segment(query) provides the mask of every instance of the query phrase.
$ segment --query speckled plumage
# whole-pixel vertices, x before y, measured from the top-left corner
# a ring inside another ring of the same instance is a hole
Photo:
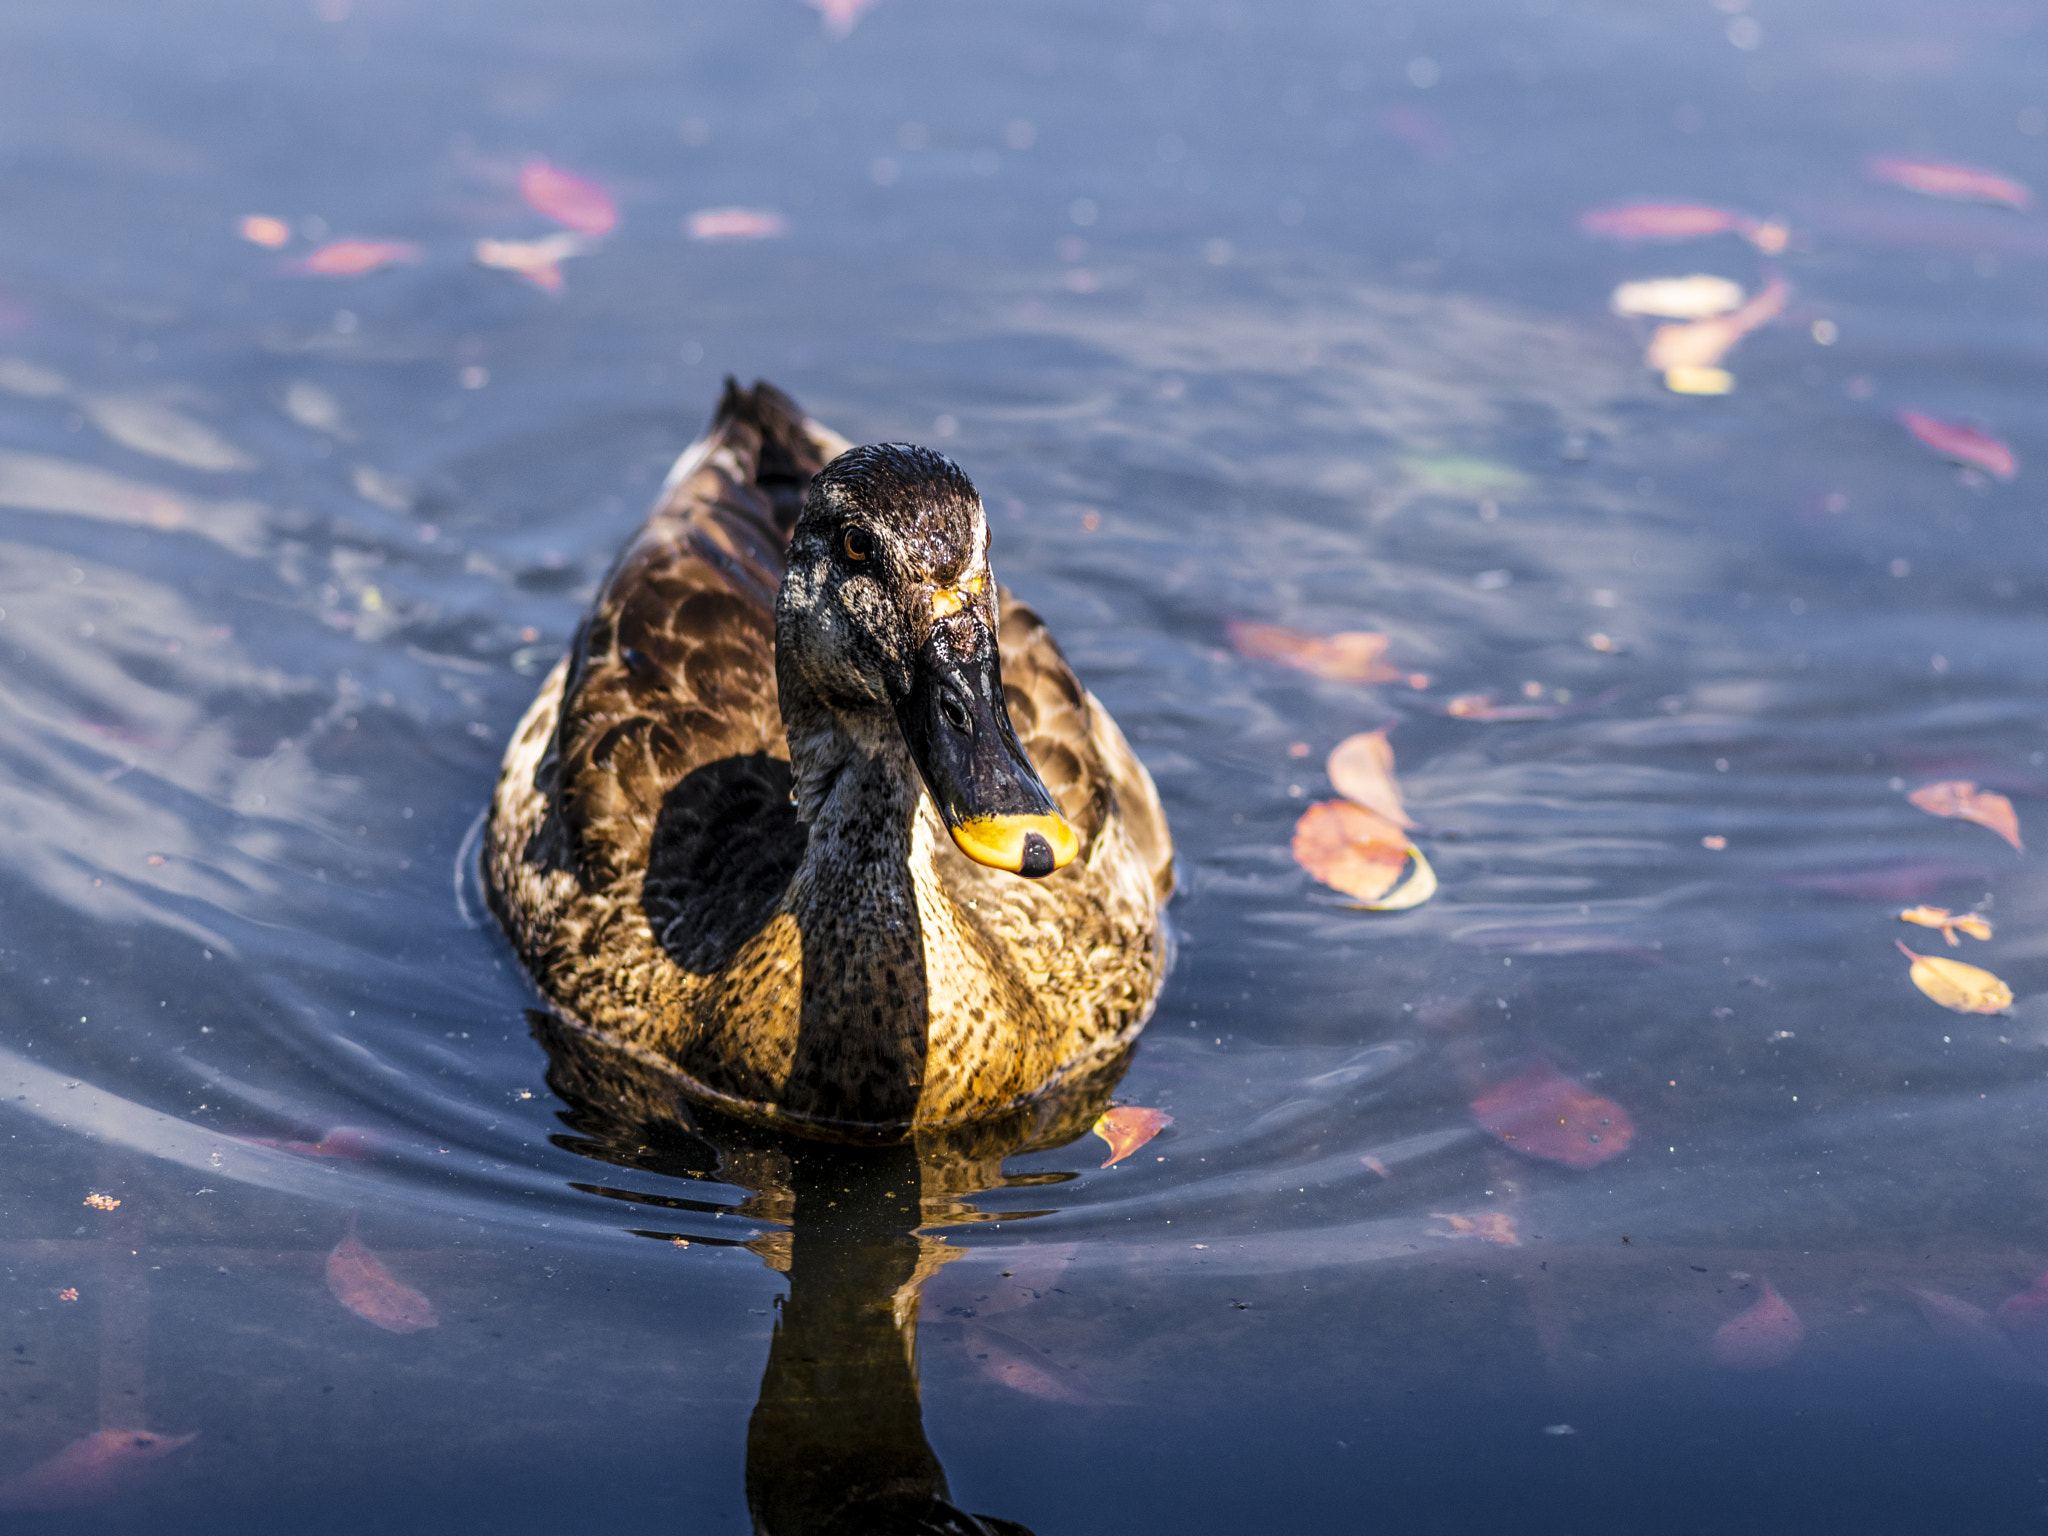
[[[710,431],[678,461],[653,515],[618,558],[573,643],[512,738],[492,808],[482,862],[493,905],[528,969],[565,1019],[677,1074],[688,1091],[739,1113],[823,1134],[891,1137],[997,1114],[1114,1061],[1144,1024],[1164,973],[1160,905],[1172,889],[1171,845],[1154,786],[1107,713],[1079,683],[1035,613],[990,582],[979,622],[997,626],[1003,696],[1021,744],[1083,844],[1073,864],[1037,882],[971,862],[951,842],[895,722],[863,694],[948,620],[918,617],[899,647],[862,638],[895,633],[896,609],[865,623],[861,603],[926,613],[932,592],[985,559],[986,524],[965,476],[922,450],[861,450],[813,489],[810,481],[848,446],[767,385],[729,386]],[[890,539],[890,583],[861,586],[825,562],[818,540],[857,513]]]

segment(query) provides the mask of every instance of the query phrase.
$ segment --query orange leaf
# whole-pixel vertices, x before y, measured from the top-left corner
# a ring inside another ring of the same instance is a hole
[[[1292,845],[1293,858],[1316,880],[1363,902],[1376,901],[1394,888],[1407,864],[1411,847],[1403,829],[1375,812],[1345,801],[1325,801],[1311,805],[1296,824]]]
[[[596,183],[562,170],[537,157],[526,164],[520,176],[520,194],[532,209],[579,233],[591,236],[602,236],[611,232],[618,223],[618,211],[610,195]]]
[[[1505,1246],[1520,1246],[1513,1218],[1503,1213],[1485,1212],[1473,1217],[1452,1214],[1432,1213],[1432,1219],[1447,1222],[1451,1230],[1447,1232],[1431,1230],[1428,1235],[1438,1237],[1475,1237]]]
[[[1956,915],[1943,908],[1922,905],[1901,911],[1898,915],[1900,920],[1922,926],[1939,929],[1948,945],[1954,947],[1960,945],[1955,933],[1959,930],[1981,940],[1990,940],[1993,932],[1992,925],[1979,914],[1971,913]]]
[[[329,243],[291,264],[290,270],[302,273],[327,276],[352,276],[365,274],[388,264],[417,262],[421,256],[420,248],[404,241],[343,240]]]
[[[1791,289],[1780,279],[1774,278],[1760,293],[1730,313],[1696,321],[1661,325],[1653,332],[1646,354],[1646,365],[1656,370],[1715,367],[1744,336],[1781,312]]]
[[[238,231],[245,240],[269,248],[281,247],[290,241],[290,227],[281,219],[264,215],[247,215],[239,222]]]
[[[1491,1089],[1471,1103],[1471,1112],[1481,1126],[1520,1152],[1580,1169],[1588,1169],[1624,1151],[1632,1140],[1634,1128],[1628,1113],[1614,1102],[1591,1093],[1544,1061],[1538,1061],[1514,1078]]]
[[[432,1304],[424,1295],[404,1285],[369,1251],[357,1241],[352,1221],[350,1232],[327,1257],[326,1274],[330,1291],[345,1307],[378,1327],[397,1333],[411,1333],[439,1325]]]
[[[1387,739],[1387,727],[1377,731],[1356,734],[1339,743],[1329,756],[1326,771],[1339,794],[1404,829],[1415,825],[1405,812],[1400,789],[1394,775],[1394,753]]]
[[[1108,1143],[1111,1155],[1101,1166],[1107,1168],[1148,1143],[1174,1121],[1173,1117],[1162,1110],[1121,1105],[1101,1115],[1090,1129]]]
[[[1978,790],[1974,781],[1941,781],[1920,787],[1909,794],[1908,800],[1917,807],[1939,817],[1964,819],[1983,826],[1999,834],[2016,849],[2024,851],[2016,814],[2009,799],[2002,795]]]
[[[52,1457],[0,1485],[0,1510],[57,1510],[92,1506],[122,1491],[137,1466],[166,1456],[196,1438],[197,1431],[181,1436],[167,1436],[140,1429],[106,1429],[76,1440]]]
[[[1314,636],[1276,625],[1233,621],[1226,627],[1232,645],[1246,657],[1277,662],[1330,681],[1369,684],[1401,679],[1403,675],[1380,660],[1391,641],[1387,635],[1371,632],[1343,632],[1325,637]]]
[[[1922,956],[1898,942],[1898,949],[1911,960],[1910,979],[1922,992],[1941,1005],[1952,1010],[1971,1013],[1999,1013],[2010,1007],[2013,1001],[2011,990],[2000,978],[1986,970],[1940,956]]]

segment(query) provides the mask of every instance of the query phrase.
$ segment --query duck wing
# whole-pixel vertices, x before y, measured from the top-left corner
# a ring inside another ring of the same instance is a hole
[[[745,391],[730,379],[709,431],[676,463],[653,515],[618,556],[572,645],[556,726],[536,784],[551,802],[560,858],[592,890],[646,869],[646,895],[656,907],[675,907],[679,879],[702,886],[707,868],[719,870],[718,886],[768,890],[771,905],[802,854],[803,836],[788,805],[788,750],[778,705],[774,663],[775,605],[787,540],[811,478],[845,443],[808,422],[793,402],[765,382]]]

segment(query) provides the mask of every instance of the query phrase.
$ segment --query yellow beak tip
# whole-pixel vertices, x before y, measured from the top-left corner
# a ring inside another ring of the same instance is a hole
[[[1073,827],[1057,814],[978,817],[966,820],[949,829],[956,845],[967,857],[982,865],[1033,878],[1046,876],[1070,864],[1080,851],[1080,839]]]

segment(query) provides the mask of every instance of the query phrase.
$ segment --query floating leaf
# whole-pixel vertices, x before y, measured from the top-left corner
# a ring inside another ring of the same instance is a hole
[[[878,0],[805,0],[808,4],[821,13],[824,29],[828,35],[836,39],[843,39],[850,34],[861,15],[876,4]]]
[[[1455,696],[1445,704],[1445,713],[1453,718],[1484,722],[1528,721],[1554,719],[1564,712],[1563,707],[1554,705],[1520,705],[1504,706],[1495,704],[1489,695],[1476,693]]]
[[[1785,1363],[1804,1339],[1804,1328],[1796,1314],[1765,1278],[1761,1283],[1761,1298],[1743,1314],[1723,1324],[1712,1337],[1712,1356],[1718,1364],[1731,1369],[1752,1370],[1769,1368]]]
[[[1762,291],[1730,313],[1696,321],[1661,325],[1652,334],[1646,353],[1647,366],[1663,373],[1681,369],[1710,369],[1716,367],[1743,337],[1782,312],[1791,289],[1782,279],[1774,278]]]
[[[2022,183],[1998,173],[1959,164],[1893,157],[1874,157],[1865,164],[1870,176],[1925,195],[1947,199],[1986,202],[2021,210],[2031,205],[2031,191]]]
[[[1390,636],[1373,632],[1342,632],[1325,637],[1306,634],[1277,625],[1234,621],[1226,626],[1233,647],[1249,658],[1267,660],[1310,673],[1328,681],[1369,684],[1401,679],[1402,674],[1380,660],[1390,644]]]
[[[1922,905],[1907,909],[1898,914],[1900,920],[1917,925],[1939,929],[1950,947],[1960,946],[1956,934],[1958,930],[1981,940],[1989,940],[1993,933],[1992,925],[1980,915],[1975,913],[1953,914],[1943,908]]]
[[[368,1250],[356,1239],[353,1218],[349,1233],[329,1255],[325,1270],[330,1291],[345,1307],[376,1326],[397,1333],[411,1333],[439,1325],[432,1303],[422,1294],[404,1285]]]
[[[619,216],[611,195],[596,183],[563,170],[540,158],[533,158],[522,168],[519,185],[522,197],[532,209],[578,233],[600,238],[615,229]]]
[[[1694,274],[1682,277],[1639,280],[1619,284],[1610,297],[1610,308],[1618,315],[1647,316],[1676,320],[1695,320],[1723,314],[1740,307],[1745,298],[1743,287],[1728,279],[1707,274]]]
[[[1940,781],[1917,788],[1908,795],[1909,802],[1932,815],[1966,820],[1995,831],[2017,850],[2024,850],[2016,815],[2010,800],[2003,795],[1979,790],[1973,781]]]
[[[1108,1111],[1098,1118],[1090,1130],[1107,1142],[1111,1154],[1100,1166],[1106,1168],[1146,1145],[1173,1121],[1173,1117],[1164,1111],[1136,1106],[1119,1106]]]
[[[326,276],[352,276],[365,274],[387,265],[417,263],[423,255],[419,247],[406,241],[342,240],[325,245],[290,264],[289,270],[306,274]]]
[[[1673,393],[1707,396],[1725,395],[1732,392],[1735,383],[1734,376],[1726,370],[1716,367],[1681,366],[1666,369],[1663,376],[1666,387]]]
[[[1910,976],[1915,985],[1925,994],[1942,1006],[1960,1012],[1988,1014],[2002,1012],[2011,1006],[2014,997],[2005,982],[1986,970],[1944,957],[1919,955],[1899,942],[1896,947],[1912,961]]]
[[[113,1195],[95,1191],[88,1194],[82,1203],[89,1208],[101,1211],[111,1211],[118,1208],[123,1202]]]
[[[1939,455],[1966,466],[1982,470],[2001,480],[2009,480],[2016,474],[2017,458],[2009,447],[1981,431],[1963,424],[1946,421],[1915,411],[1900,410],[1895,417],[1916,439]]]
[[[1692,239],[1727,232],[1738,233],[1769,254],[1784,250],[1790,234],[1781,223],[1759,221],[1748,214],[1701,205],[1641,202],[1587,212],[1578,221],[1584,234],[1630,242],[1646,240],[1673,241]]]
[[[1334,788],[1345,798],[1376,813],[1405,829],[1414,825],[1404,810],[1400,789],[1394,775],[1394,753],[1388,741],[1386,727],[1377,731],[1356,734],[1339,743],[1327,759],[1327,770]]]
[[[513,272],[535,286],[549,292],[560,292],[565,284],[559,265],[562,260],[584,253],[589,248],[583,237],[571,232],[563,232],[531,241],[477,240],[473,253],[476,261],[486,267]]]
[[[120,1492],[136,1467],[164,1457],[197,1437],[197,1432],[180,1436],[167,1436],[140,1429],[113,1430],[109,1428],[74,1441],[56,1455],[0,1485],[0,1510],[62,1510],[91,1506]]]
[[[278,248],[288,243],[291,236],[289,225],[284,221],[274,217],[261,215],[248,215],[241,220],[237,231],[244,240],[268,248]]]
[[[255,1137],[241,1137],[233,1138],[246,1144],[263,1146],[304,1156],[363,1158],[374,1156],[380,1149],[379,1139],[370,1132],[355,1127],[341,1126],[331,1130],[318,1142]]]
[[[1590,1092],[1540,1059],[1519,1075],[1491,1089],[1472,1102],[1471,1111],[1480,1126],[1523,1154],[1562,1163],[1577,1169],[1588,1169],[1626,1150],[1635,1132],[1631,1118],[1618,1104]]]
[[[686,226],[689,238],[699,241],[751,241],[781,237],[787,233],[788,223],[783,216],[775,212],[741,207],[726,207],[701,210],[689,216]]]
[[[1363,903],[1362,910],[1380,912],[1407,910],[1420,905],[1429,900],[1438,890],[1438,881],[1430,864],[1419,848],[1411,843],[1406,849],[1413,870],[1402,884],[1379,899]]]
[[[1520,1246],[1513,1218],[1503,1213],[1485,1212],[1475,1216],[1438,1213],[1431,1213],[1432,1219],[1447,1222],[1450,1231],[1431,1230],[1427,1235],[1434,1237],[1474,1237],[1505,1246]]]
[[[1342,800],[1313,803],[1296,822],[1292,843],[1292,856],[1316,880],[1363,902],[1376,901],[1393,891],[1409,861],[1410,845],[1405,830],[1372,811]]]

